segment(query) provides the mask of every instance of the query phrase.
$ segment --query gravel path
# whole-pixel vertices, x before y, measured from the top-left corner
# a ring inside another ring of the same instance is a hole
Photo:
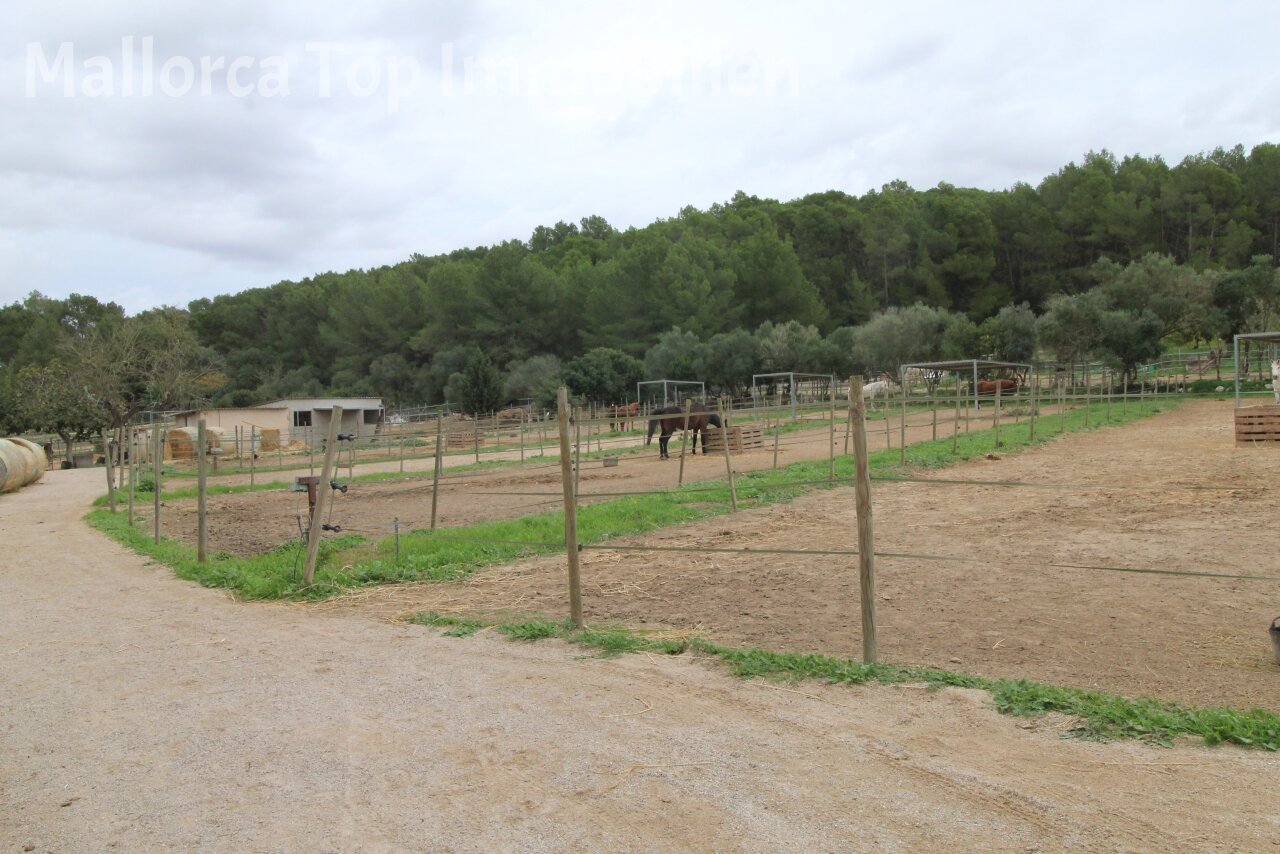
[[[321,615],[288,605],[248,605],[181,581],[99,536],[78,519],[99,487],[101,471],[53,472],[35,487],[0,498],[0,686],[0,851],[204,851],[903,850],[1280,850],[1274,788],[1280,757],[1242,750],[1085,743],[1059,738],[1063,720],[1022,721],[998,716],[978,691],[745,683],[692,656],[596,659],[558,643],[514,644],[486,634],[466,640],[346,613]]]

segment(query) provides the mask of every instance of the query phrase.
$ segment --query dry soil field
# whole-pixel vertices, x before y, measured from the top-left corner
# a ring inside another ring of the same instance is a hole
[[[593,658],[558,643],[516,644],[485,633],[464,640],[378,617],[425,605],[560,611],[554,560],[482,574],[474,584],[400,590],[335,608],[245,604],[186,582],[109,542],[79,519],[100,488],[101,471],[68,471],[0,501],[0,851],[462,851],[653,850],[1025,851],[1276,850],[1280,822],[1275,805],[1276,755],[1242,749],[1088,743],[1059,737],[1070,721],[1001,717],[981,692],[879,686],[844,687],[737,680],[694,656]],[[972,670],[1008,670],[999,651],[1022,646],[1019,668],[1041,663],[1045,677],[1097,671],[1098,682],[1143,678],[1156,651],[1172,666],[1180,650],[1221,693],[1275,697],[1275,674],[1262,666],[1262,617],[1274,616],[1275,587],[1175,579],[1153,589],[1135,575],[1100,593],[1104,575],[1034,573],[1017,562],[1037,548],[1084,558],[1147,544],[1130,559],[1226,568],[1245,555],[1252,566],[1274,559],[1262,521],[1279,456],[1230,449],[1225,408],[1206,404],[1145,424],[1062,443],[974,470],[1105,481],[1095,492],[993,494],[878,487],[882,543],[933,551],[984,529],[992,562],[960,571],[882,562],[883,651],[895,659],[930,635],[937,655]],[[621,554],[590,553],[586,565],[590,617],[705,628],[724,638],[782,645],[857,648],[853,625],[840,637],[773,634],[761,614],[797,597],[823,605],[802,621],[775,610],[773,623],[848,623],[858,604],[825,579],[850,572],[829,562],[708,559],[681,576]],[[766,538],[774,543],[847,542],[848,499],[838,490],[788,506],[665,534],[667,542]],[[1127,653],[1105,635],[1141,622],[1149,628]],[[1178,488],[1210,475],[1234,491],[1209,495]],[[1092,638],[1070,626],[1086,610],[1094,612]],[[518,578],[526,600],[498,592],[516,587],[483,579]],[[936,588],[931,606],[914,611],[916,597]],[[1163,684],[1175,694],[1192,680],[1171,677]]]
[[[883,659],[1203,704],[1280,709],[1280,668],[1274,661],[1266,627],[1280,611],[1280,582],[1258,582],[1047,567],[1045,562],[1280,576],[1273,525],[1280,481],[1280,450],[1233,447],[1229,403],[1195,402],[1125,427],[1069,435],[1027,452],[948,468],[937,477],[1067,484],[1067,488],[1017,488],[876,482],[873,493],[877,550],[972,558],[973,563],[886,558],[878,562],[879,643]],[[687,631],[733,644],[846,656],[861,654],[857,558],[797,555],[681,554],[590,550],[582,558],[587,621]],[[344,607],[390,616],[422,609],[482,616],[565,615],[564,557],[534,559],[479,573],[467,582],[362,591]],[[851,549],[857,547],[852,488],[837,488],[795,501],[618,542],[630,545]]]

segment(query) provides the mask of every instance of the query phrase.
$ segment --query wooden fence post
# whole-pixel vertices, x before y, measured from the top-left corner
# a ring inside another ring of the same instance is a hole
[[[688,441],[688,428],[692,402],[691,398],[686,398],[683,413],[683,424],[682,439],[679,462],[678,485],[682,485],[685,459],[685,454]],[[706,451],[704,441],[704,456]]]
[[[953,427],[952,455],[958,454],[958,439],[961,417],[962,395],[962,387],[957,374],[955,415]]]
[[[208,454],[206,421],[202,418],[197,424],[197,442],[198,502],[197,506],[198,516],[198,538],[197,558],[199,563],[206,563],[207,543],[207,461]]]
[[[256,453],[257,445],[256,426],[251,426],[251,432],[249,442],[250,466],[250,484],[251,488],[254,486],[256,477]]]
[[[773,459],[773,469],[777,470],[778,464],[778,456],[780,432],[782,417],[780,408],[781,404],[779,404],[779,410],[776,417],[774,428]]]
[[[721,424],[721,436],[731,500],[731,511],[736,513],[738,508],[736,490],[729,446],[729,426],[723,399],[718,400],[718,407]],[[704,456],[706,451],[704,438]]]
[[[568,424],[569,415],[567,389],[563,385],[557,391],[557,412],[564,507],[565,542],[567,554],[570,616],[576,629],[584,628],[580,586],[580,568],[576,521],[576,493],[575,474],[571,472],[570,443]]]
[[[111,442],[108,430],[104,429],[102,433],[102,437],[104,452],[104,465],[108,489],[108,503],[109,511],[114,515],[117,511],[115,494],[114,465],[112,457]]]
[[[874,590],[874,541],[869,468],[864,419],[865,413],[862,397],[862,379],[856,376],[850,379],[854,458],[859,564],[863,659],[864,664],[875,663],[877,656],[877,644]]]
[[[442,428],[443,414],[439,414],[437,418],[437,424],[432,496],[431,521],[430,528],[433,532],[436,528],[438,499],[441,475],[443,448],[443,432]]]
[[[128,476],[129,480],[128,487],[127,507],[129,525],[131,528],[135,526],[134,511],[135,497],[137,445],[133,428],[131,425],[128,429]]]
[[[332,491],[330,483],[334,475],[337,440],[343,410],[341,406],[333,405],[329,429],[315,509],[309,524],[307,550],[303,579],[305,584],[310,585],[314,577],[320,539],[321,527]]]
[[[579,489],[581,466],[581,423],[583,415],[582,411],[575,408],[574,431],[574,442],[573,487],[575,497]]]
[[[829,480],[834,483],[835,477],[835,429],[836,411],[835,407],[836,397],[835,384],[833,380],[831,388],[830,399],[829,451]]]
[[[902,389],[902,403],[900,417],[900,465],[906,465],[906,430],[907,410],[909,391],[904,382]]]
[[[1029,422],[1029,442],[1034,442],[1035,436],[1035,426],[1038,395],[1038,374],[1033,382],[1031,392]]]
[[[154,481],[153,504],[153,534],[155,543],[159,544],[161,536],[161,502],[164,441],[162,431],[158,423],[153,422],[152,428],[153,461],[153,477]]]
[[[1059,387],[1059,434],[1065,434],[1065,410],[1066,396],[1065,385]]]
[[[997,450],[1000,446],[1000,432],[1002,401],[1002,389],[1000,380],[997,379],[996,384],[993,425],[994,431],[994,443]]]

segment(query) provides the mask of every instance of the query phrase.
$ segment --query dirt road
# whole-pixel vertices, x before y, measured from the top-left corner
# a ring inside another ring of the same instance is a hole
[[[0,499],[0,790],[0,851],[380,851],[729,850],[1280,850],[1274,788],[1280,757],[1242,750],[1083,743],[1058,737],[1063,721],[1021,722],[995,714],[982,693],[878,687],[844,688],[739,681],[690,656],[594,659],[554,642],[523,646],[487,636],[453,640],[428,629],[280,605],[247,605],[176,579],[87,529],[78,518],[99,489],[100,471],[53,472],[39,485]]]

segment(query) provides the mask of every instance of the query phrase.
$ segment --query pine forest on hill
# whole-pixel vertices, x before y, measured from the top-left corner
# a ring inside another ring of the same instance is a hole
[[[598,215],[536,228],[528,239],[410,259],[387,267],[316,275],[126,318],[118,306],[85,295],[55,300],[37,294],[0,309],[0,423],[11,430],[38,426],[28,400],[34,387],[53,387],[56,372],[75,373],[95,341],[126,324],[169,356],[168,366],[149,364],[130,380],[139,406],[203,399],[217,405],[247,405],[289,395],[379,394],[392,406],[466,400],[475,406],[546,396],[562,380],[583,397],[620,399],[640,377],[700,378],[724,392],[741,391],[753,372],[797,370],[845,375],[914,360],[992,355],[1013,360],[1102,358],[1129,373],[1170,345],[1201,344],[1268,327],[1280,305],[1280,146],[1268,143],[1190,156],[1173,167],[1156,158],[1093,153],[1032,185],[990,191],[942,185],[922,191],[897,181],[858,197],[834,189],[786,202],[739,194],[704,211],[689,207],[644,227],[617,230]],[[184,378],[161,393],[156,374]]]

